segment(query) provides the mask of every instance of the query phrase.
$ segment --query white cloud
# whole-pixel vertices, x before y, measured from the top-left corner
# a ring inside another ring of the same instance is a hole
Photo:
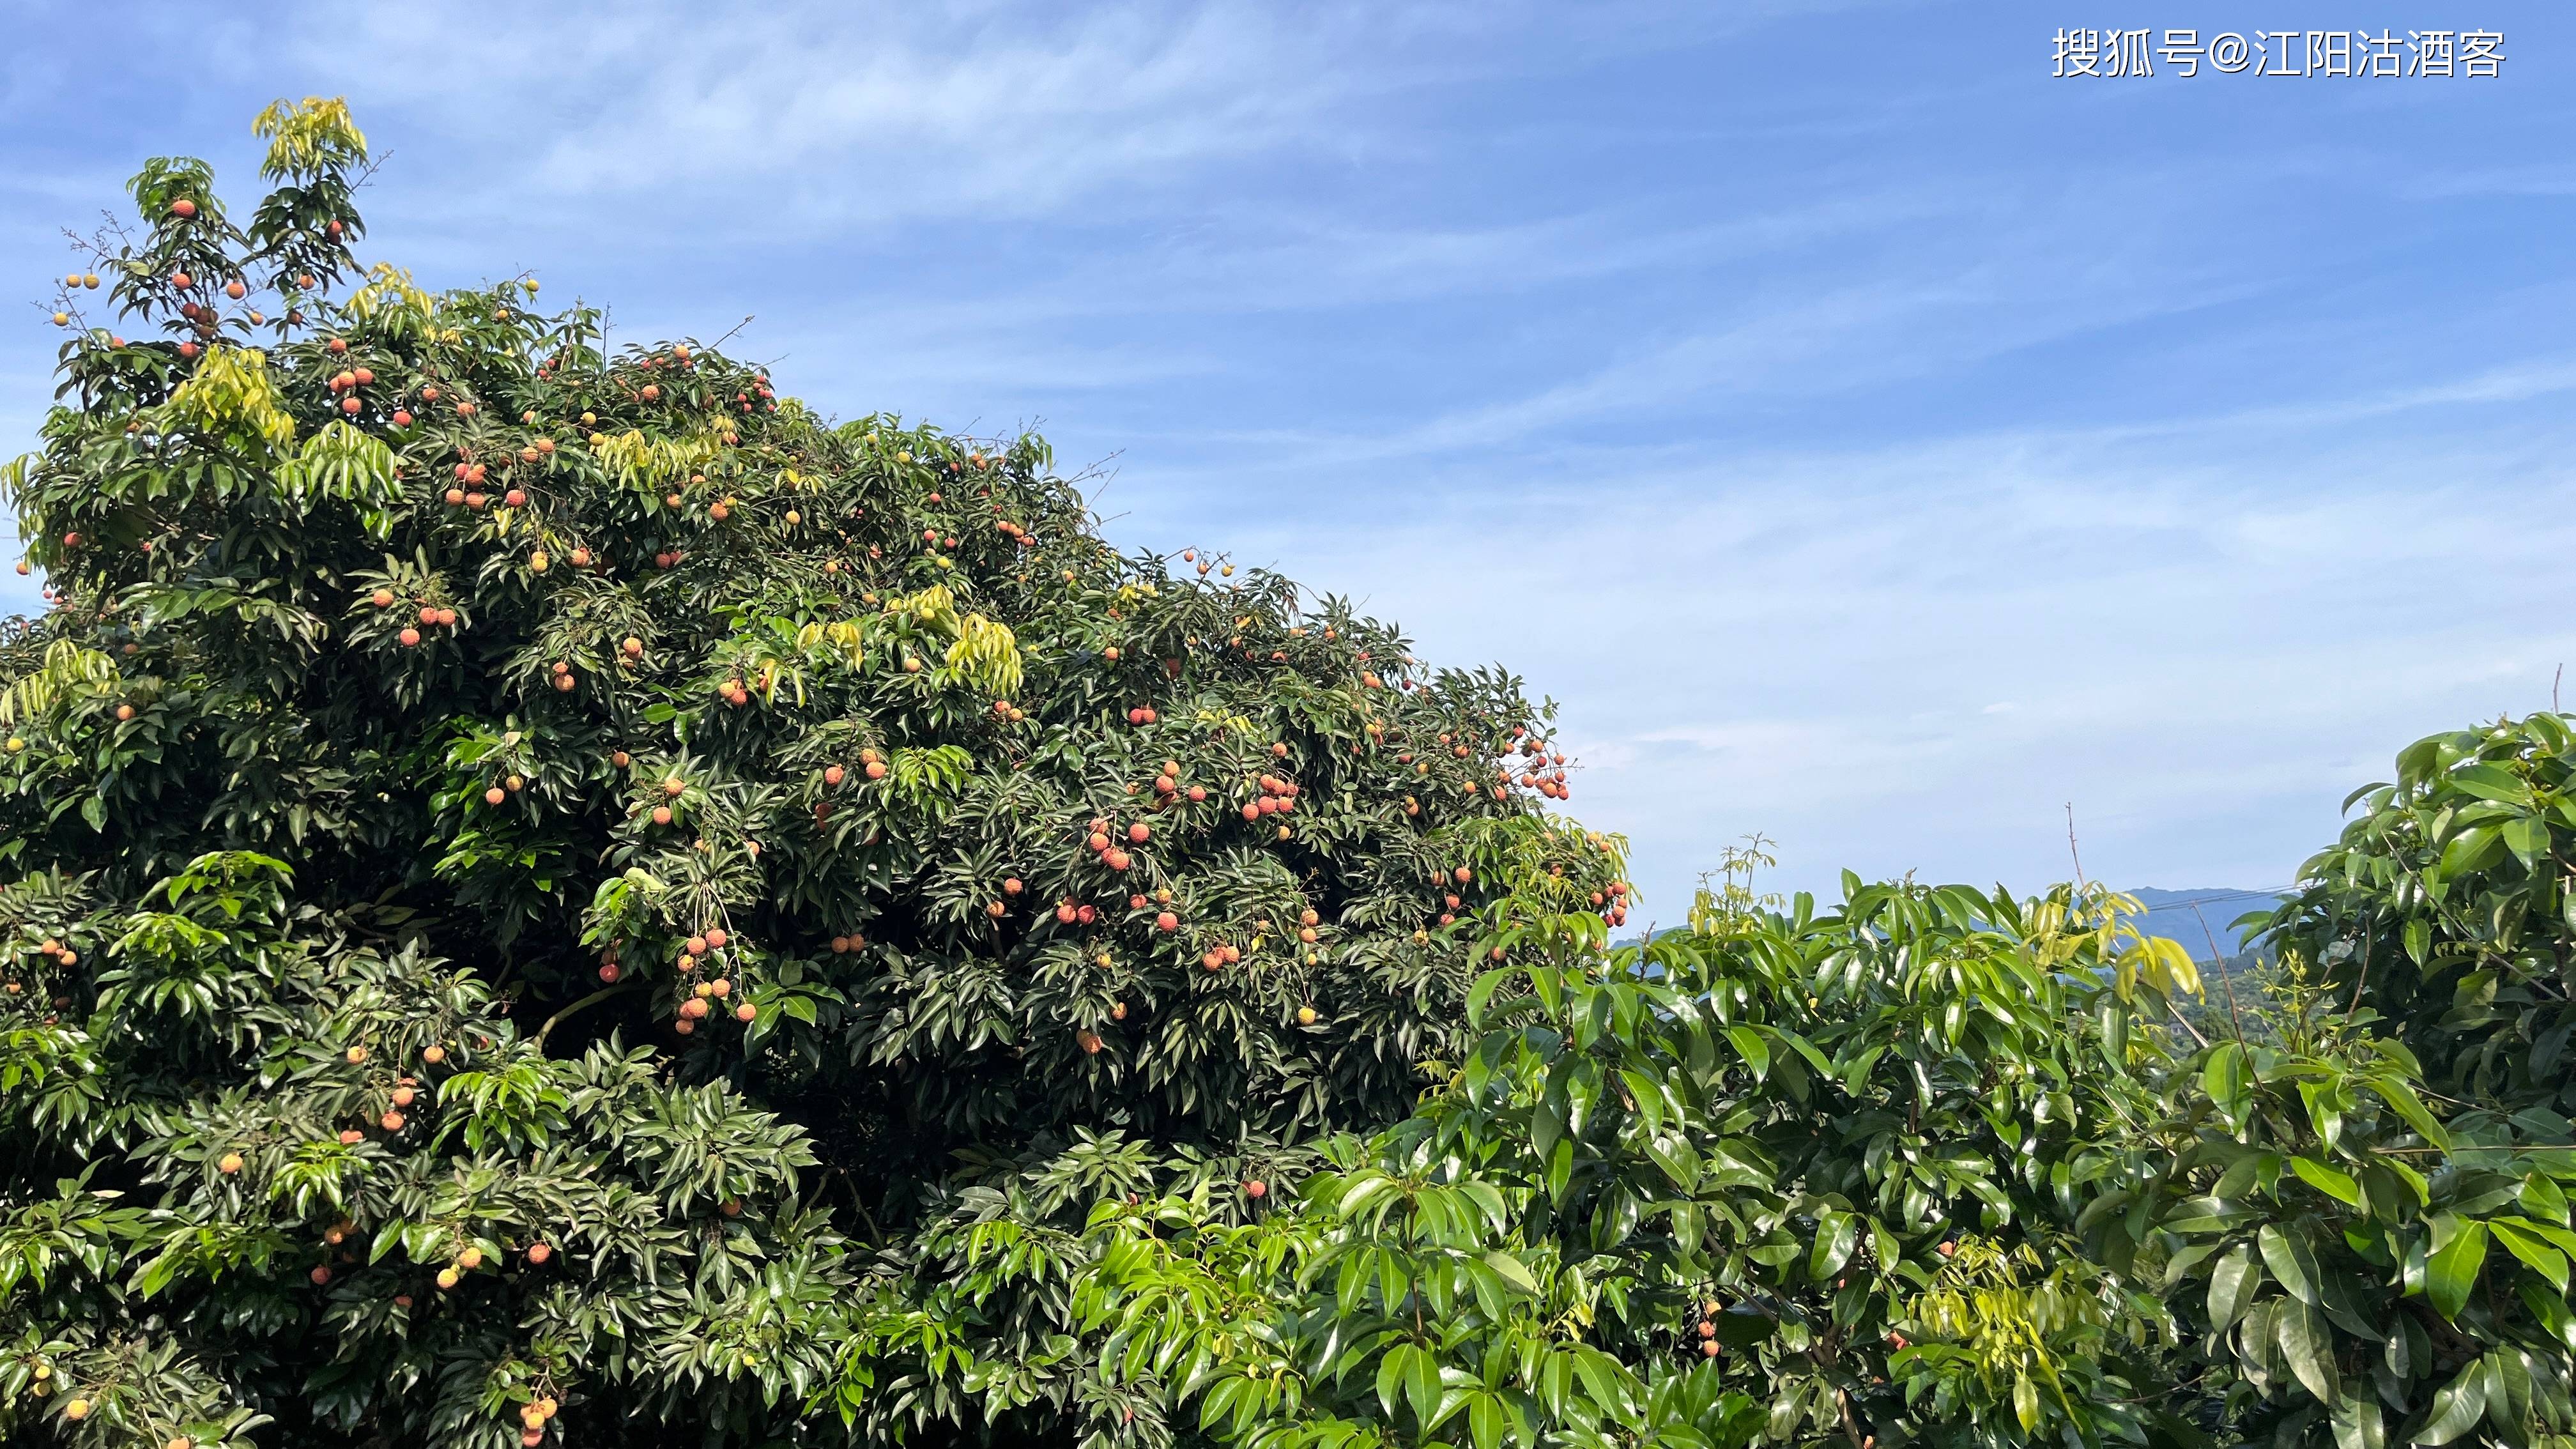
[[[1538,691],[1567,702],[1563,736],[1582,762],[1573,809],[1636,840],[1653,909],[1677,910],[1692,874],[1730,840],[1757,828],[1781,841],[1787,880],[1824,887],[1838,868],[2035,884],[2066,873],[2063,807],[2074,804],[2091,872],[2125,882],[2278,884],[2336,829],[2334,806],[2410,738],[2485,716],[2546,706],[2551,668],[2576,652],[2576,623],[2512,604],[2563,597],[2563,561],[2576,546],[2576,471],[2524,472],[2526,450],[2563,457],[2570,429],[2501,401],[2546,391],[2479,378],[2313,409],[2295,426],[2267,413],[2176,420],[2153,429],[1975,434],[1860,451],[1816,447],[1692,464],[1643,448],[1591,471],[1581,508],[1373,523],[1364,537],[1322,518],[1272,522],[1234,540],[1321,588],[1365,593],[1373,610],[1408,624],[1431,658],[1510,660]],[[2495,375],[2548,379],[2559,367],[2545,358]]]
[[[1351,6],[1303,11],[1134,0],[1093,7],[988,4],[775,6],[662,3],[583,8],[492,3],[329,11],[337,23],[313,28],[307,68],[341,74],[354,97],[445,124],[436,150],[512,142],[519,163],[495,178],[517,206],[588,214],[592,205],[623,203],[647,247],[674,231],[738,238],[832,221],[1011,220],[1053,213],[1104,188],[1165,186],[1214,163],[1280,149],[1309,152],[1349,141],[1338,109],[1390,73],[1365,47],[1380,39],[1399,52],[1441,27],[1438,12],[1398,25]]]

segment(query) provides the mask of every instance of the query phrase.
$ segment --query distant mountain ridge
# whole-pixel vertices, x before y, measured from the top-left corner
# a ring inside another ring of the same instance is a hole
[[[2287,897],[2279,892],[2233,888],[2179,889],[2137,888],[2127,891],[2149,909],[2137,924],[2150,934],[2171,938],[2185,947],[2195,959],[2210,960],[2213,937],[2218,949],[2216,955],[2235,956],[2243,949],[2243,934],[2233,923],[2248,912],[2267,910]]]
[[[2287,897],[2285,893],[2237,888],[2186,889],[2136,888],[2126,891],[2148,909],[2133,923],[2149,934],[2169,938],[2184,946],[2195,960],[2214,960],[2211,944],[2214,938],[2218,957],[2236,957],[2244,950],[2244,933],[2233,924],[2247,912],[2266,911]],[[1613,947],[1642,946],[1648,937],[1641,933],[1611,940]],[[1679,929],[1665,926],[1657,934]]]

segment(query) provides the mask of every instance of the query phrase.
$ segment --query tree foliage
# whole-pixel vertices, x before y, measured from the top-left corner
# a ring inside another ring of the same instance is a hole
[[[2426,1065],[2338,980],[2320,989],[2295,960],[2266,1032],[2203,1044],[2157,1023],[2196,982],[2179,950],[2125,924],[2135,902],[2066,886],[2041,899],[1849,880],[1840,910],[1706,911],[1690,932],[1605,951],[1596,923],[1497,916],[1500,941],[1542,943],[1535,959],[1493,970],[1471,993],[1479,1045],[1414,1116],[1364,1142],[1345,1138],[1296,1215],[1242,1229],[1173,1203],[1100,1209],[1090,1314],[1112,1330],[1120,1369],[1179,1382],[1207,1433],[1245,1446],[1841,1443],[2383,1446],[2476,1440],[2527,1449],[2569,1440],[2571,1191],[2576,1174],[2565,1118],[2532,1106],[2512,1114],[2426,1088],[2459,1073],[2456,1055]],[[2273,940],[2315,939],[2314,900],[2284,907]]]
[[[1541,813],[1567,780],[1540,710],[1508,674],[1422,667],[1393,629],[1224,559],[1115,554],[1039,439],[966,440],[880,415],[837,424],[776,391],[767,372],[694,342],[612,347],[596,310],[536,311],[533,279],[439,293],[353,255],[365,142],[335,101],[263,113],[271,192],[236,222],[199,161],[155,159],[131,186],[141,219],[66,283],[60,402],[7,481],[55,607],[0,638],[6,1006],[0,1006],[0,1432],[82,1444],[619,1442],[1034,1432],[1082,1413],[1090,1362],[1048,1293],[999,1307],[950,1281],[957,1227],[998,1202],[1080,1215],[1101,1183],[1219,1183],[1231,1213],[1255,1210],[1235,1183],[1292,1166],[1320,1135],[1402,1117],[1428,1063],[1457,1053],[1472,946],[1458,918],[1508,888],[1620,918],[1618,845]],[[1103,1165],[1065,1180],[1052,1160],[1087,1146]]]

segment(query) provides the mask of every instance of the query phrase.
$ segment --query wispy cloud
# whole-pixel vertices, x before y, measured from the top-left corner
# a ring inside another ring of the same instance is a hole
[[[1728,839],[1757,828],[1783,841],[1805,880],[1829,866],[2035,880],[2062,870],[2064,804],[2089,824],[2094,867],[2137,882],[2208,875],[2274,883],[2335,829],[2331,806],[2407,739],[2439,727],[2547,704],[2550,669],[2576,650],[2576,623],[2496,612],[2510,600],[2564,598],[2562,561],[2576,540],[2576,467],[2523,475],[2518,448],[2483,457],[2457,448],[2457,435],[2557,373],[2556,363],[2285,415],[2211,415],[2142,430],[1984,434],[1860,451],[1823,448],[1694,465],[1631,458],[1597,475],[1590,500],[1535,524],[1451,516],[1339,538],[1327,523],[1265,528],[1254,541],[1263,558],[1331,559],[1317,584],[1351,590],[1413,627],[1434,657],[1509,658],[1565,705],[1565,737],[1584,761],[1575,808],[1637,835],[1665,900]],[[2524,421],[2527,442],[2568,444],[2576,428]],[[2455,413],[2417,437],[2426,409]]]
[[[478,138],[508,134],[533,143],[506,182],[550,205],[646,203],[634,221],[661,246],[675,225],[741,238],[765,225],[1014,219],[1051,214],[1110,188],[1158,190],[1198,175],[1202,167],[1274,151],[1327,152],[1348,138],[1337,109],[1389,77],[1386,66],[1349,63],[1374,41],[1401,52],[1444,26],[1437,11],[1411,20],[1341,5],[1304,12],[1143,0],[1092,7],[992,4],[799,7],[663,3],[597,8],[480,4],[443,7],[447,41],[423,48],[418,11],[372,8],[345,15],[346,25],[314,31],[307,66],[338,69],[378,101],[450,118]]]

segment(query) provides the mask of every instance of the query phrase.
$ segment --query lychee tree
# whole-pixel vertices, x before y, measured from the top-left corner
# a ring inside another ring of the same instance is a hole
[[[2045,898],[1849,879],[1843,902],[1711,917],[1637,945],[1608,950],[1600,921],[1513,906],[1496,936],[1514,949],[1470,994],[1479,1037],[1458,1071],[1409,1118],[1364,1142],[1341,1138],[1294,1211],[1240,1227],[1170,1198],[1098,1210],[1099,1269],[1083,1280],[1084,1311],[1115,1329],[1113,1365],[1182,1382],[1189,1419],[1220,1442],[1250,1446],[1613,1444],[1694,1448],[2180,1444],[2194,1404],[2160,1350],[2155,1302],[2083,1248],[2080,1226],[2105,1189],[2155,1177],[2125,1157],[2130,1119],[2167,1063],[2149,1019],[2191,978],[2187,959],[2132,926],[2134,900],[2062,886]]]
[[[1412,1117],[1365,1141],[1339,1139],[1292,1211],[1243,1225],[1173,1195],[1094,1211],[1095,1267],[1079,1281],[1081,1312],[1112,1331],[1102,1363],[1170,1386],[1173,1416],[1242,1449],[1342,1449],[1389,1444],[1979,1449],[2441,1446],[2561,1449],[2576,1441],[2576,1307],[2570,1306],[2576,1131],[2546,1100],[2512,1110],[2441,1090],[2529,1091],[2520,1062],[2482,1078],[2498,1057],[2557,1047],[2516,1033],[2564,1011],[2562,918],[2538,913],[2506,944],[2484,913],[2416,930],[2409,966],[2372,982],[2360,962],[2403,943],[2408,914],[2454,910],[2415,882],[2482,904],[2562,860],[2566,722],[2548,717],[2440,737],[2416,748],[2273,924],[2285,985],[2210,1015],[2218,1040],[2158,1026],[2196,974],[2175,947],[2128,924],[2136,902],[2066,886],[2040,898],[1847,878],[1844,901],[1702,918],[1638,947],[1605,952],[1597,923],[1498,911],[1513,957],[1469,993],[1480,1041]],[[2442,1009],[2457,1041],[2421,1064],[2399,1036]],[[1005,1273],[1019,1239],[996,1230],[970,1246],[976,1268]],[[2466,833],[2485,826],[2521,842],[2490,851]]]
[[[753,1443],[968,1437],[1168,1441],[1156,1385],[1102,1370],[1066,1288],[1096,1247],[1081,1225],[1097,1201],[1173,1196],[1222,1221],[1258,1218],[1330,1133],[1393,1121],[1466,1045],[1464,995],[1495,949],[1474,921],[1499,896],[1624,920],[1619,844],[1552,816],[1569,764],[1514,677],[1423,666],[1394,629],[1219,556],[1116,553],[1038,438],[965,439],[877,414],[839,423],[778,392],[767,370],[690,341],[612,349],[595,310],[536,311],[533,278],[438,293],[355,255],[366,144],[337,101],[264,112],[269,194],[236,221],[201,161],[156,158],[130,184],[139,222],[103,232],[62,287],[59,401],[6,481],[53,607],[0,635],[0,1427],[14,1443]],[[1020,1244],[1008,1275],[975,1275],[996,1233]]]

